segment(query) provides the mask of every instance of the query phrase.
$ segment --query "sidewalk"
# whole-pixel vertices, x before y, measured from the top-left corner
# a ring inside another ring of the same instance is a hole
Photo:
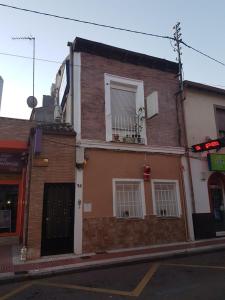
[[[73,254],[44,257],[34,261],[21,262],[19,258],[19,249],[9,246],[0,246],[0,282],[22,280],[28,278],[35,278],[60,273],[79,270],[126,263],[144,260],[157,259],[180,255],[184,255],[217,250],[220,249],[225,249],[225,238],[215,238],[217,239],[204,240],[192,242],[187,242],[147,247],[142,247],[131,250],[129,249],[117,250],[99,254],[94,253],[81,256],[77,256]]]

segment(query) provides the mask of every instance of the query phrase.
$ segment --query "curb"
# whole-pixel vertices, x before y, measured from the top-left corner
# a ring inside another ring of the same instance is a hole
[[[22,273],[16,274],[13,272],[4,273],[0,273],[0,285],[9,283],[45,278],[65,274],[69,274],[73,272],[81,272],[93,270],[102,269],[127,265],[141,263],[163,259],[184,257],[190,255],[196,255],[200,253],[209,253],[215,251],[219,251],[225,249],[225,244],[220,244],[218,245],[197,247],[195,248],[187,248],[179,250],[175,250],[163,252],[144,254],[139,254],[130,256],[105,259],[88,262],[78,263],[70,265],[59,266],[51,267],[43,269],[36,269],[30,270],[25,273],[21,274]]]

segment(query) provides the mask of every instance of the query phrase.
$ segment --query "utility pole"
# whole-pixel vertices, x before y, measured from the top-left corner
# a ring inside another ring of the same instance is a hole
[[[181,31],[180,22],[176,22],[178,23],[173,27],[174,31],[174,47],[174,51],[177,52],[177,57],[179,68],[179,72],[178,77],[179,75],[180,91],[182,95],[183,93],[183,74],[181,58],[182,53],[181,52],[181,48],[182,36]]]
[[[184,183],[186,182],[185,186],[186,194],[185,208],[186,212],[186,217],[188,228],[188,236],[190,240],[194,240],[193,219],[192,213],[195,213],[195,202],[193,184],[190,159],[188,144],[187,132],[184,109],[184,103],[185,97],[184,93],[183,72],[181,57],[182,55],[181,49],[182,37],[181,31],[180,22],[177,22],[175,26],[173,27],[174,31],[174,43],[173,48],[177,55],[178,67],[179,67],[178,71],[179,71],[178,75],[179,81],[179,90],[177,94],[177,104],[178,112],[181,111],[182,117],[182,122],[179,122],[179,124],[183,124],[183,130],[179,133],[183,134],[183,138],[185,149],[185,156],[182,165],[186,167],[186,177],[184,172],[182,172],[182,176]],[[190,195],[189,193],[190,190]]]

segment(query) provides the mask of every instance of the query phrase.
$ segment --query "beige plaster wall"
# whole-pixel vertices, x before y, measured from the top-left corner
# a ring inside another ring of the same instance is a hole
[[[112,151],[106,150],[85,149],[85,155],[88,159],[84,169],[84,203],[91,203],[92,207],[92,211],[84,214],[85,217],[109,217],[113,216],[113,203],[112,180],[113,178],[136,179],[143,179],[143,168],[146,163],[151,166],[151,179],[169,179],[180,180],[180,158],[179,156],[152,154]],[[151,190],[151,182],[144,182],[145,192],[146,211],[147,215],[153,214],[153,210]],[[180,185],[181,202],[182,204],[183,199],[181,186]]]

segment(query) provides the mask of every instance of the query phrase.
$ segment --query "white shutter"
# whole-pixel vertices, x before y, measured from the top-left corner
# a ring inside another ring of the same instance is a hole
[[[119,89],[115,88],[110,88],[111,104],[112,124],[112,128],[117,128],[119,124],[118,125],[118,120],[121,120],[120,125],[124,128],[119,128],[121,129],[125,129],[129,128],[130,124],[134,123],[135,126],[136,108],[136,92]]]
[[[159,92],[155,91],[153,92],[147,96],[147,102],[146,100],[147,108],[147,118],[151,118],[159,113],[158,98],[158,93]]]
[[[110,80],[105,76],[105,123],[106,137],[106,141],[112,141],[112,118],[111,113],[110,96]]]

